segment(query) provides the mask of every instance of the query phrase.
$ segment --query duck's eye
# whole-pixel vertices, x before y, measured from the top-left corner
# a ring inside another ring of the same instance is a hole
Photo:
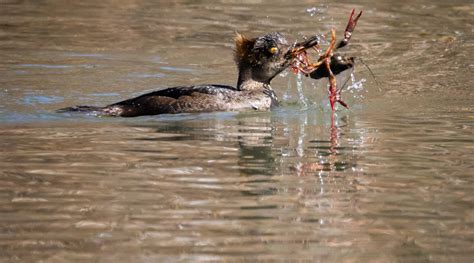
[[[273,54],[277,53],[278,52],[278,48],[276,47],[271,47],[269,50],[270,53]]]

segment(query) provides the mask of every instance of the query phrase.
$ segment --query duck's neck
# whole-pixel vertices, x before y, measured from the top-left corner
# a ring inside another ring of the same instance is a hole
[[[255,80],[252,75],[252,71],[250,67],[240,66],[239,69],[239,74],[237,84],[237,89],[240,90],[248,90],[267,89],[271,89],[270,84],[269,82],[263,82]]]

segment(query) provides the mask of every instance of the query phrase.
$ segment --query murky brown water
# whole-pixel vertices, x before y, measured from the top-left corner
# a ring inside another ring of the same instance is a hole
[[[281,1],[27,1],[0,0],[0,261],[91,262],[135,262],[223,260],[304,260],[320,262],[469,262],[474,255],[473,164],[474,83],[472,55],[474,51],[474,7],[470,1],[362,1],[357,4],[304,1],[293,3]],[[339,109],[332,128],[325,83],[305,80],[303,89],[307,107],[298,99],[295,76],[281,76],[272,84],[287,105],[271,113],[218,113],[119,119],[54,113],[55,109],[78,104],[103,105],[166,86],[206,83],[236,84],[236,75],[231,54],[233,32],[237,30],[254,35],[277,30],[294,37],[327,31],[336,26],[340,35],[352,7],[364,12],[347,53],[363,58],[376,74],[378,85],[361,64],[355,71],[356,80],[364,80],[363,89],[343,93],[352,110]]]

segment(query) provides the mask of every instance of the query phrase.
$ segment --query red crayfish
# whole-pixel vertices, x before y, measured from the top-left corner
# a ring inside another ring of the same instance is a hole
[[[295,58],[292,63],[291,67],[294,71],[296,73],[300,72],[314,79],[327,78],[329,79],[329,99],[331,107],[334,113],[334,108],[336,102],[348,109],[348,106],[341,98],[340,90],[337,90],[336,75],[345,70],[354,67],[354,57],[349,57],[347,58],[338,54],[334,54],[334,51],[347,45],[348,44],[357,23],[362,14],[362,11],[355,17],[355,9],[353,9],[344,33],[344,39],[340,41],[336,44],[336,34],[334,29],[331,30],[331,40],[329,45],[325,52],[323,53],[319,45],[320,36],[314,36],[304,41],[297,44],[292,51]],[[316,62],[311,62],[307,50],[314,49],[319,56]]]

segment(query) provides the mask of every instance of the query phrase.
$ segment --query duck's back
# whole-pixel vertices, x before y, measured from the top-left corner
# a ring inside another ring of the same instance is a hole
[[[63,109],[63,111],[92,111],[100,115],[131,117],[146,115],[204,112],[221,111],[263,110],[268,110],[277,103],[276,96],[272,90],[266,88],[254,90],[246,90],[242,91],[230,86],[220,85],[196,85],[198,86],[174,87],[165,89],[149,93],[130,99],[99,108],[85,106],[81,106]]]

